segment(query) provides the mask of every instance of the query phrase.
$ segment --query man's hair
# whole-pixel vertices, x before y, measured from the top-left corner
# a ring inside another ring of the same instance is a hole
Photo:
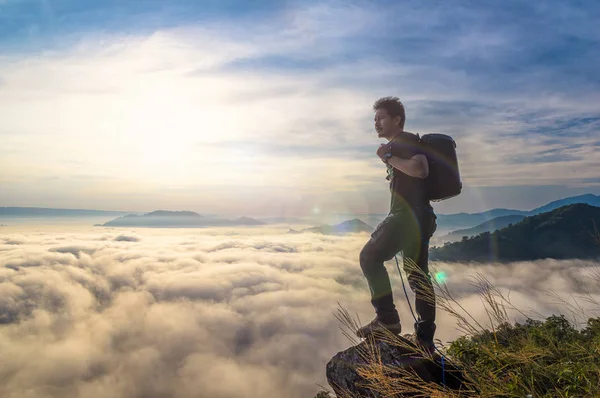
[[[404,129],[404,126],[406,119],[404,106],[398,97],[390,97],[382,97],[376,101],[373,106],[373,110],[376,111],[379,109],[385,109],[392,118],[400,116],[400,128]]]

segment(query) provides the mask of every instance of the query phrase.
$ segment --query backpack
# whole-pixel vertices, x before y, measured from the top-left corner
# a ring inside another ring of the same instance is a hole
[[[459,195],[462,190],[462,184],[460,176],[456,151],[456,144],[453,138],[445,134],[431,133],[420,137],[417,133],[417,137],[428,160],[429,170],[429,174],[425,181],[425,187],[428,200],[437,202],[448,199]]]

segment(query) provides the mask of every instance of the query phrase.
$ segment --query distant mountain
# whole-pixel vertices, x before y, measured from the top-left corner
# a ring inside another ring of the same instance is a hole
[[[234,220],[231,221],[233,221],[239,225],[265,225],[266,223],[262,221],[248,217],[241,217]]]
[[[454,241],[461,240],[465,236],[469,237],[486,232],[492,232],[494,231],[522,221],[527,216],[521,215],[507,215],[494,218],[471,228],[455,230],[446,235],[443,236],[437,239],[444,242],[447,241]]]
[[[469,228],[489,221],[495,218],[513,215],[527,215],[527,211],[511,209],[493,209],[488,211],[476,213],[469,213],[441,214],[437,214],[437,222],[439,227],[446,229]]]
[[[223,226],[247,226],[264,225],[265,223],[261,221],[246,217],[242,217],[235,219],[229,219],[214,217],[206,217],[194,212],[188,211],[171,211],[159,210],[141,215],[129,214],[99,225],[99,226],[124,227],[144,227],[167,228],[185,228],[200,227]]]
[[[518,223],[491,233],[487,232],[458,242],[446,244],[442,247],[435,247],[430,250],[430,259],[443,261],[478,262],[501,261],[499,262],[532,260],[547,258],[561,259],[574,258],[600,258],[600,208],[586,204],[578,203],[557,208],[551,211],[529,216]]]
[[[0,217],[9,218],[24,218],[61,217],[92,217],[113,216],[117,216],[129,213],[125,211],[108,211],[98,210],[76,209],[62,209],[50,208],[28,207],[0,207]]]
[[[550,211],[563,206],[578,203],[584,203],[593,206],[600,207],[600,195],[585,194],[583,195],[569,197],[554,201],[549,203],[545,205],[529,211],[527,215],[534,215]]]
[[[512,215],[516,215],[529,216],[547,212],[566,205],[578,203],[583,203],[595,206],[600,206],[600,195],[585,194],[583,195],[569,197],[554,201],[532,210],[520,210],[499,208],[477,213],[438,214],[437,222],[440,229],[451,230],[462,228],[470,228],[494,219],[494,218]]]
[[[284,216],[280,217],[263,217],[257,218],[257,220],[262,221],[266,223],[273,224],[298,224],[305,223],[307,219],[296,217],[289,217]]]
[[[359,219],[360,219],[368,225],[377,225],[381,222],[386,218],[387,214],[370,214],[372,215],[364,216],[365,217],[360,216]]]
[[[371,232],[375,229],[359,219],[352,219],[332,226],[328,225],[323,225],[315,227],[307,228],[298,231],[291,229],[287,232],[291,234],[308,233],[319,233],[329,235],[336,235],[350,233]]]
[[[190,211],[172,211],[158,210],[146,214],[143,216],[154,217],[203,217],[203,216],[197,213]]]

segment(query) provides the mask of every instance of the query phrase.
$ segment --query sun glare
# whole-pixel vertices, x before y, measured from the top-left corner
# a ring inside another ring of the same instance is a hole
[[[445,272],[440,271],[435,274],[435,278],[438,283],[445,283],[447,279],[447,276]]]

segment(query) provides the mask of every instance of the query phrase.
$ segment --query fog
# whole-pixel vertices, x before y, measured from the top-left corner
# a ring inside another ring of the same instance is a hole
[[[312,234],[286,235],[288,226],[195,229],[104,228],[87,225],[24,225],[1,226],[0,238],[0,397],[148,397],[313,397],[325,383],[325,365],[331,357],[352,344],[342,332],[335,316],[339,303],[364,323],[373,317],[366,283],[358,263],[358,254],[369,235],[329,236]],[[589,288],[597,299],[597,287],[586,282],[600,264],[591,262],[543,260],[531,263],[477,265],[431,263],[432,270],[446,273],[449,292],[478,320],[485,323],[487,316],[472,279],[479,273],[509,296],[514,306],[545,316],[560,312],[570,315],[568,309],[547,294],[552,291],[567,301]],[[394,261],[387,263],[405,333],[413,332],[412,321]],[[437,338],[446,343],[462,334],[455,319],[439,309]],[[579,301],[589,315],[597,315],[591,302]],[[523,319],[517,312],[514,319]]]

